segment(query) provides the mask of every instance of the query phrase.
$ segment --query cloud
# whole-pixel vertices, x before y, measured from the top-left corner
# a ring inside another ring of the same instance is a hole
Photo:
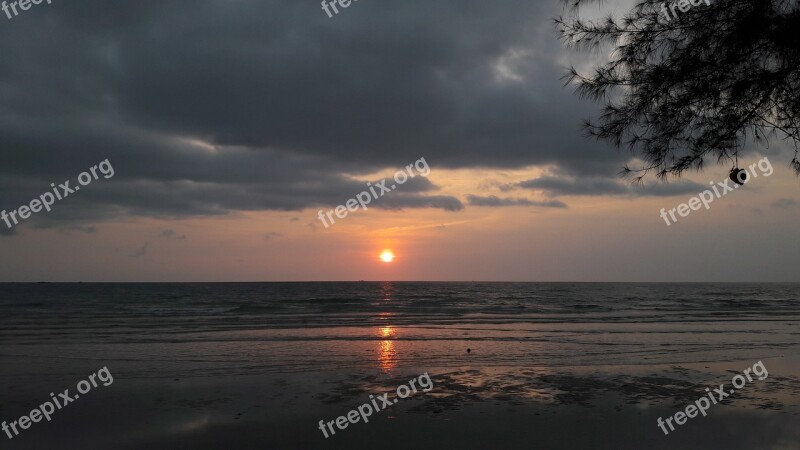
[[[519,188],[540,190],[545,192],[549,195],[614,195],[625,194],[630,192],[628,188],[622,184],[612,179],[595,177],[585,178],[570,178],[550,176],[543,176],[539,178],[523,181],[515,184],[514,186]]]
[[[564,50],[552,32],[551,17],[559,12],[559,3],[467,0],[443,0],[422,10],[412,2],[373,3],[330,20],[318,7],[274,0],[196,1],[187,9],[185,2],[144,0],[116,7],[99,0],[88,0],[79,8],[64,5],[0,28],[0,157],[0,205],[20,205],[48,190],[50,183],[63,181],[108,158],[116,171],[113,178],[100,180],[57,204],[53,212],[36,220],[36,227],[51,227],[66,223],[88,223],[130,216],[170,218],[223,215],[236,211],[290,211],[339,205],[365,188],[358,175],[389,169],[398,170],[424,156],[433,171],[451,168],[513,168],[535,165],[556,166],[568,174],[614,174],[627,158],[577,133],[581,119],[595,108],[561,86]],[[464,208],[456,197],[444,195],[393,197],[381,203],[389,208],[439,208],[450,211]],[[405,194],[420,194],[437,189],[428,179],[417,177],[402,188]],[[48,33],[38,32],[46,19]]]
[[[775,208],[784,209],[786,209],[794,207],[797,205],[797,201],[793,199],[787,198],[780,198],[772,203],[771,206]]]
[[[464,209],[464,205],[458,198],[451,196],[429,196],[398,194],[388,194],[376,200],[369,207],[375,207],[381,209],[400,210],[406,208],[435,208],[453,212]]]
[[[148,244],[146,241],[141,247],[137,248],[134,252],[129,255],[132,258],[140,258],[146,256],[148,251]]]
[[[699,193],[706,189],[706,186],[693,182],[684,180],[668,183],[657,183],[653,182],[641,185],[632,184],[626,181],[600,177],[577,177],[546,175],[541,177],[514,183],[502,184],[498,186],[504,192],[520,189],[538,190],[549,196],[602,196],[606,195],[617,196],[673,196]]]
[[[82,232],[88,234],[94,234],[97,232],[97,228],[94,226],[87,226],[71,225],[73,226],[69,226],[61,228],[61,231],[77,231]]]
[[[275,232],[268,232],[264,234],[265,239],[270,240],[284,236],[283,235],[283,234]]]
[[[645,196],[666,197],[684,195],[696,195],[710,188],[710,186],[697,183],[690,181],[683,180],[666,183],[660,183],[654,182],[641,185],[630,185],[632,195]]]
[[[535,206],[542,207],[565,208],[568,206],[560,201],[556,200],[538,201],[534,201],[524,198],[500,198],[494,195],[486,196],[478,196],[469,194],[467,198],[469,205],[474,206],[493,207],[516,206]]]
[[[184,234],[179,234],[175,231],[172,229],[166,229],[161,232],[159,236],[169,240],[175,239],[176,240],[186,240],[187,236]]]

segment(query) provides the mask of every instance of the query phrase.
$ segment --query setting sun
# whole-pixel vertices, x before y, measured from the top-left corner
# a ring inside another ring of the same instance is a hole
[[[393,262],[393,261],[395,257],[394,253],[390,250],[387,249],[382,252],[379,257],[383,262],[388,263]]]

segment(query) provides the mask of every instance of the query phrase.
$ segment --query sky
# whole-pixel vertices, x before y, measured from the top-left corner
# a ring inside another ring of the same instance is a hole
[[[577,96],[562,80],[570,64],[585,71],[608,54],[579,52],[560,43],[552,19],[563,12],[559,0],[358,1],[329,18],[318,1],[218,0],[52,1],[8,17],[0,12],[0,210],[13,212],[67,181],[81,188],[10,228],[0,221],[0,281],[297,281],[360,280],[527,281],[798,281],[795,227],[800,215],[799,181],[788,165],[793,153],[777,139],[767,148],[744,147],[740,167],[768,158],[773,173],[754,168],[759,177],[668,226],[659,211],[674,208],[728,177],[730,162],[665,183],[650,178],[640,187],[617,175],[634,156],[584,136],[580,124],[598,113],[598,105]],[[423,158],[429,172],[412,179],[326,227],[318,218],[379,182]],[[88,183],[79,185],[78,175],[95,167],[113,167]],[[396,256],[388,264],[378,257],[387,248]],[[625,9],[611,2],[603,10]]]

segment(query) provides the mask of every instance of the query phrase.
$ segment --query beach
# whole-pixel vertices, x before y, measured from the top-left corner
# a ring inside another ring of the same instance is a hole
[[[0,420],[11,422],[63,390],[107,366],[114,383],[97,388],[11,439],[3,435],[4,448],[161,449],[218,449],[392,448],[451,446],[463,448],[632,449],[791,449],[800,447],[800,433],[796,426],[800,404],[797,284],[501,283],[385,283],[1,284]],[[325,438],[318,423],[332,421],[385,392],[396,398],[397,387],[427,372],[433,388],[411,395]],[[665,434],[657,423],[690,405],[761,360],[767,371],[701,414]]]

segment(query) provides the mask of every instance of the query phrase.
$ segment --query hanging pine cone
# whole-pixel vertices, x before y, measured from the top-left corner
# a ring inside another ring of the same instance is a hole
[[[739,168],[733,168],[730,172],[729,177],[733,182],[739,185],[744,185],[748,180],[748,175],[747,171]]]

